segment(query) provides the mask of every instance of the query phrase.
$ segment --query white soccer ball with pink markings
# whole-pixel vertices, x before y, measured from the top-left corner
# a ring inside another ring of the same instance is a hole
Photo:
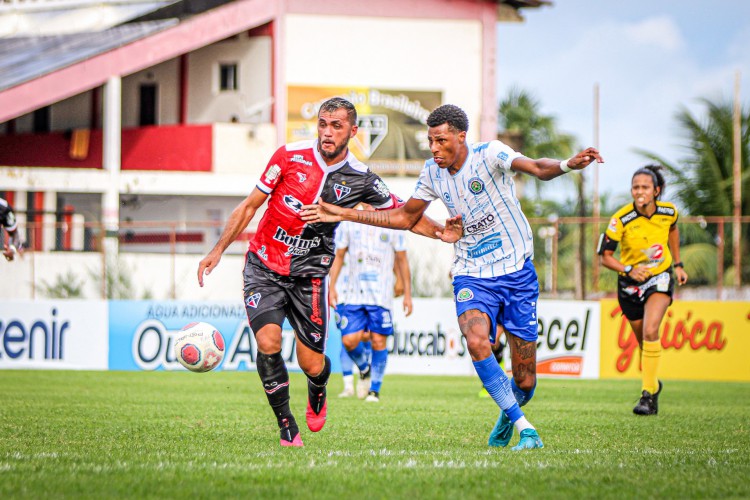
[[[218,366],[223,359],[225,351],[225,343],[222,334],[213,326],[204,322],[196,322],[184,326],[177,335],[174,346],[175,355],[180,364],[189,370],[195,372],[207,372]]]

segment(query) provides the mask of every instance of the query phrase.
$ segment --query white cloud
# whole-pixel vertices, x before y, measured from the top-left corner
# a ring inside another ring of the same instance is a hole
[[[634,42],[643,45],[650,47],[656,47],[668,51],[676,51],[685,47],[685,42],[678,27],[672,18],[665,16],[646,19],[636,23],[624,26],[624,35]]]

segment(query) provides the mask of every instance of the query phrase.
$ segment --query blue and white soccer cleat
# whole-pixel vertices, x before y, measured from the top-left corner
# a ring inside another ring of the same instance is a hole
[[[509,443],[513,435],[514,426],[503,410],[500,410],[500,415],[495,425],[490,434],[488,441],[488,446],[499,447],[506,447]]]
[[[536,430],[534,429],[525,429],[520,433],[520,437],[519,444],[512,448],[510,448],[514,451],[520,451],[528,449],[543,448],[544,446]]]

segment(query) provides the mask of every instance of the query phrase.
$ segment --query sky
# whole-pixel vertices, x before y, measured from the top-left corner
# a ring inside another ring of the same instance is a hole
[[[579,147],[594,146],[594,86],[599,85],[600,104],[599,149],[606,162],[599,169],[599,192],[628,202],[632,172],[649,162],[632,149],[637,148],[656,153],[676,164],[685,156],[684,143],[675,116],[684,107],[700,118],[706,115],[698,98],[733,102],[736,71],[741,73],[741,103],[750,108],[750,0],[552,0],[554,5],[522,10],[524,23],[497,23],[497,96],[500,101],[514,87],[528,91],[540,102],[542,114],[554,116],[559,130],[576,136]],[[593,174],[587,172],[588,185],[593,186]]]

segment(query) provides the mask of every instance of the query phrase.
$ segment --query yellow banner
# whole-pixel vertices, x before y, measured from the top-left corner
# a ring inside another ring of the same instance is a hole
[[[750,364],[747,359],[750,348],[750,302],[734,302],[684,301],[676,300],[669,309],[660,327],[660,337],[663,351],[658,375],[665,379],[750,381]],[[601,304],[601,339],[600,378],[640,378],[640,350],[634,334],[627,320],[622,314],[616,299],[602,299]]]
[[[427,137],[426,118],[433,109],[442,103],[442,93],[434,91],[400,90],[365,87],[321,87],[288,86],[287,142],[317,138],[317,115],[319,107],[325,100],[337,96],[344,97],[355,105],[358,115],[358,133],[349,144],[349,148],[358,159],[367,163],[373,171],[387,173],[410,173],[418,175],[426,159],[431,157]]]

